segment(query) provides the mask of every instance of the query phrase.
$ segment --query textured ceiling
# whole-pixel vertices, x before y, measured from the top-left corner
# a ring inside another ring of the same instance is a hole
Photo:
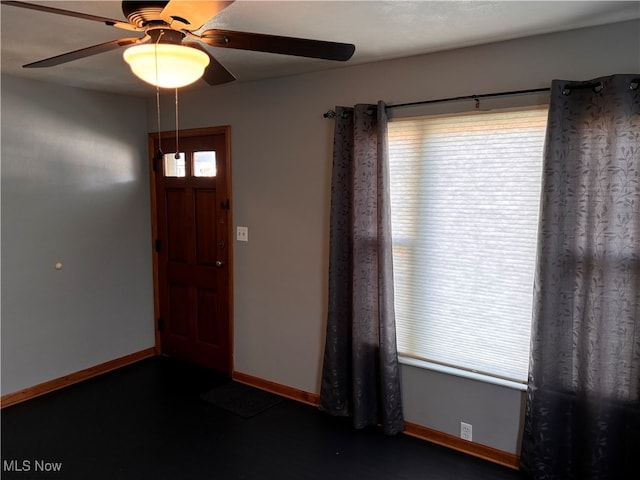
[[[533,35],[640,18],[640,2],[594,1],[338,1],[260,1],[238,0],[209,22],[204,28],[217,28],[352,43],[356,45],[356,53],[348,63],[325,61],[237,50],[209,48],[210,52],[232,72],[240,82],[313,71],[416,55]],[[136,95],[152,94],[154,89],[135,78],[122,59],[121,51],[114,51],[44,69],[23,69],[20,65],[132,34],[91,21],[1,5],[2,72],[69,85]],[[40,4],[123,20],[120,1],[33,1]]]

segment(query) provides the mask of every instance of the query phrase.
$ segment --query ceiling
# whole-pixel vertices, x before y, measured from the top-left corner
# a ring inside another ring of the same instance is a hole
[[[278,1],[260,1],[238,0],[207,23],[204,28],[215,28],[352,43],[357,47],[353,58],[345,63],[293,57],[282,55],[207,47],[211,53],[242,82],[410,56],[546,33],[640,18],[640,1],[600,1],[314,1],[300,0]],[[5,73],[90,89],[136,95],[154,94],[155,90],[132,75],[122,57],[121,51],[113,51],[49,68],[23,69],[21,65],[77,49],[131,35],[131,32],[116,29],[97,22],[2,5],[1,10],[1,70]],[[121,1],[34,1],[34,3],[122,20]],[[205,87],[205,82],[197,82],[196,86]]]

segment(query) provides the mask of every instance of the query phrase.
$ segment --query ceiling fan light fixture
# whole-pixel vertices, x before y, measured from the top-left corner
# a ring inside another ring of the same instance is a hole
[[[201,78],[210,61],[209,56],[200,50],[182,45],[155,43],[154,44],[136,45],[125,50],[123,55],[124,59],[129,65],[133,73],[143,81],[162,88],[178,88],[191,84]]]

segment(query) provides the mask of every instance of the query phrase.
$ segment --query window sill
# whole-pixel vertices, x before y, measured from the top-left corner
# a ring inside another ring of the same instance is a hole
[[[468,371],[413,358],[399,355],[398,359],[400,364],[406,365],[447,374],[478,381],[493,384],[507,388],[523,391],[527,391],[527,385],[513,381],[498,378],[478,373]]]

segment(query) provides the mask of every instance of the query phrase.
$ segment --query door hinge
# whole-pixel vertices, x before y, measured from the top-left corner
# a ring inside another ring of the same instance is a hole
[[[229,210],[230,208],[230,201],[229,199],[225,199],[227,200],[223,202],[222,201],[220,206],[222,210],[223,209]]]
[[[152,167],[154,172],[157,172],[159,168],[159,163],[163,156],[162,150],[158,150],[154,156],[152,160]]]
[[[156,239],[155,242],[155,249],[156,253],[160,252],[161,248],[161,241],[160,239]]]
[[[158,331],[163,331],[164,329],[164,321],[162,318],[158,318],[157,321],[157,327]]]

